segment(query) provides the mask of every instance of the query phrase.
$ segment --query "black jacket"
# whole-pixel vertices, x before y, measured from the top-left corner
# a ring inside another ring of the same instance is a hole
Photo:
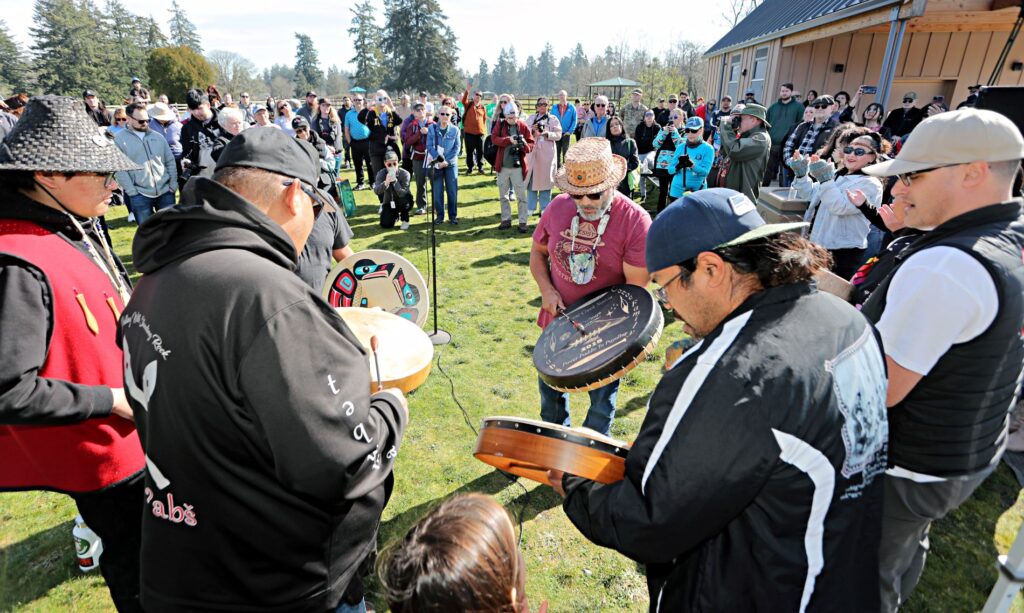
[[[792,611],[806,610],[863,612],[879,609],[878,560],[881,518],[881,481],[886,462],[885,362],[874,331],[853,307],[804,283],[768,289],[749,298],[665,374],[650,399],[647,415],[627,458],[625,480],[607,486],[567,475],[564,508],[571,521],[594,543],[616,550],[646,565],[651,611],[673,612]]]
[[[402,119],[393,111],[386,114],[387,120],[385,124],[374,108],[370,108],[359,111],[358,120],[369,128],[370,132],[369,141],[369,151],[371,156],[384,154],[387,149],[391,149],[400,154],[397,143]],[[395,136],[396,140],[386,140],[386,136]]]
[[[637,147],[638,154],[641,155],[654,151],[653,141],[662,127],[656,122],[649,126],[642,122],[636,126],[634,137]]]
[[[369,367],[365,351],[333,309],[295,275],[296,248],[282,229],[252,205],[219,183],[199,177],[193,185],[198,204],[184,203],[156,215],[139,229],[133,247],[134,262],[144,277],[121,319],[121,341],[126,363],[126,384],[148,462],[141,566],[142,604],[150,612],[190,610],[326,611],[335,608],[360,564],[374,546],[378,522],[393,485],[391,470],[407,417],[390,392],[370,397]]]
[[[224,143],[219,141],[224,132],[219,125],[216,112],[211,117],[207,122],[200,122],[192,116],[182,127],[180,139],[182,147],[182,159],[188,159],[192,166],[191,176],[212,176],[214,168],[213,150],[222,148]]]
[[[910,133],[925,117],[924,109],[914,107],[908,110],[901,108],[897,108],[891,111],[885,119],[882,125],[894,137],[903,137]]]

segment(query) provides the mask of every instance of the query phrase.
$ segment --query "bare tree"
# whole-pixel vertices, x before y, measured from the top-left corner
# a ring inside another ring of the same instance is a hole
[[[729,0],[725,3],[725,7],[722,16],[725,21],[730,27],[734,27],[754,10],[760,4],[762,0]]]
[[[216,81],[222,92],[230,92],[235,97],[242,91],[256,90],[258,92],[266,89],[259,77],[255,66],[252,62],[239,54],[234,52],[221,50],[213,50],[206,54],[206,58],[213,68]]]

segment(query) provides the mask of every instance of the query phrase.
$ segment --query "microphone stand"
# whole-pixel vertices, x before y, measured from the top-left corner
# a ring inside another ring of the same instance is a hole
[[[433,182],[431,178],[430,183],[431,189],[430,216],[431,252],[430,281],[432,293],[433,323],[433,332],[428,335],[433,345],[445,345],[451,342],[452,338],[451,334],[443,330],[438,328],[437,274],[436,263],[436,238],[435,207],[433,201]]]

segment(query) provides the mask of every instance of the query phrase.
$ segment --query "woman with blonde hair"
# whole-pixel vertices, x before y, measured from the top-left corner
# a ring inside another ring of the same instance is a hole
[[[376,90],[373,106],[360,111],[358,118],[360,122],[367,126],[370,132],[369,141],[369,153],[371,168],[371,177],[375,177],[384,167],[384,153],[390,149],[401,155],[398,145],[398,135],[401,123],[401,119],[390,103],[390,98],[385,90]]]

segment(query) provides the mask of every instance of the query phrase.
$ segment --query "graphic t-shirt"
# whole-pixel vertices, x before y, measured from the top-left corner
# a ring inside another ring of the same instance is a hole
[[[548,248],[552,283],[567,307],[593,292],[614,285],[626,283],[622,263],[645,269],[645,247],[647,233],[652,220],[645,210],[624,195],[616,193],[610,211],[609,221],[597,247],[594,275],[588,283],[579,285],[572,281],[569,265],[570,250],[576,253],[590,253],[594,246],[600,221],[586,221],[581,218],[574,249],[571,230],[572,219],[577,216],[577,206],[569,194],[562,194],[553,199],[544,212],[533,235],[533,241]],[[552,320],[553,316],[541,308],[537,323],[543,329]]]

